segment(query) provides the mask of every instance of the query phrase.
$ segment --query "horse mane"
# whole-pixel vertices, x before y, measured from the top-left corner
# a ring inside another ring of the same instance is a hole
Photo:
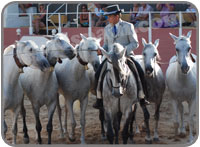
[[[70,41],[66,34],[61,33],[57,33],[55,36],[55,38],[62,38],[68,42],[70,42]]]
[[[178,41],[189,41],[187,42],[191,43],[190,38],[189,40],[187,36],[182,36],[184,35],[181,36],[175,41],[174,42],[175,45]]]
[[[6,55],[7,54],[15,48],[15,45],[13,44],[11,45],[10,45],[6,48],[4,50],[4,55]]]

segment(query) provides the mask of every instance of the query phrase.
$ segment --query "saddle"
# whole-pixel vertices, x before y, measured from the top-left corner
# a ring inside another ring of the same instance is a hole
[[[140,65],[134,58],[130,57],[129,59],[128,57],[126,63],[132,72],[136,80],[136,83],[138,91],[139,91],[138,82],[139,84],[138,74],[140,79],[140,80],[143,87],[143,90],[146,97],[148,97],[147,86],[144,76],[144,72],[141,66]],[[96,87],[97,89],[98,82],[97,82],[99,78],[101,71],[101,70],[103,66],[107,61],[107,59],[105,59],[102,63],[99,68],[95,74],[96,80],[97,80],[96,83]],[[102,96],[103,88],[103,82],[107,71],[105,69],[102,74],[102,78],[99,80],[101,80],[100,83],[100,90]]]

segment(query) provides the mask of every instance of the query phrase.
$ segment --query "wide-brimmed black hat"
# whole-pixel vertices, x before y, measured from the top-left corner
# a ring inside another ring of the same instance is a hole
[[[106,13],[105,11],[104,15],[108,15],[117,14],[124,12],[124,10],[119,9],[119,5],[111,5],[107,7],[106,8]]]

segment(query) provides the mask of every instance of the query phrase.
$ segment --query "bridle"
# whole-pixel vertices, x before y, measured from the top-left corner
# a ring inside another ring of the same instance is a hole
[[[126,89],[126,85],[128,80],[128,77],[127,79],[128,75],[126,75],[125,80],[123,79],[120,80],[119,74],[118,70],[114,67],[113,68],[114,75],[117,80],[117,82],[121,84],[123,88],[124,91]],[[111,79],[109,79],[110,82],[109,83],[107,78],[106,79],[107,82],[108,88],[110,84],[110,89],[115,88],[120,88],[120,86],[114,86]],[[111,74],[111,70],[109,69],[107,69],[106,72],[110,72]],[[108,63],[112,64],[112,61],[111,63],[108,59],[107,62],[110,62]]]
[[[15,46],[13,50],[13,57],[17,66],[18,66],[20,74],[21,73],[23,73],[23,67],[27,67],[27,65],[26,64],[22,64],[19,59],[17,55],[17,52],[16,43]]]

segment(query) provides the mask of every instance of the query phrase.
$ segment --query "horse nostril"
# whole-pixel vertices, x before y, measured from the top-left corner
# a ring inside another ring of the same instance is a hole
[[[153,72],[153,68],[151,66],[147,66],[149,67],[146,67],[146,72],[149,74]]]

